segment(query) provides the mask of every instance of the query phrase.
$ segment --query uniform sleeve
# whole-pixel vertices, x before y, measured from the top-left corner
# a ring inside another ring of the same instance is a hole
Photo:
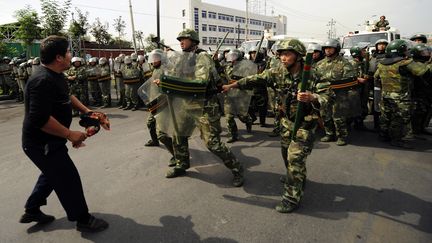
[[[427,64],[422,63],[414,61],[407,65],[408,70],[414,75],[417,76],[422,76],[428,71],[430,71],[430,66],[429,68]]]
[[[272,71],[276,71],[272,69],[267,69],[262,72],[263,73],[253,75],[246,77],[243,78],[238,81],[239,88],[242,89],[252,89],[252,88],[257,86],[264,85],[273,86],[273,78]]]
[[[353,67],[349,62],[345,60],[343,64],[343,79],[352,79],[350,78],[354,79],[356,76],[356,72]]]
[[[318,101],[317,102],[319,103],[320,107],[325,107],[329,101],[333,97],[333,93],[331,89],[330,88],[330,82],[326,81],[322,81],[324,82],[316,82],[314,86],[312,91],[313,93],[318,95],[317,97]]]
[[[197,57],[195,69],[195,80],[201,83],[207,83],[210,81],[211,69],[214,65],[209,55],[208,55],[204,53],[201,53],[197,55]]]
[[[27,98],[29,99],[28,114],[28,119],[32,125],[38,128],[42,128],[48,121],[52,111],[52,104],[53,100],[52,93],[52,88],[47,80],[41,80],[33,85],[27,85],[26,90],[28,94]]]

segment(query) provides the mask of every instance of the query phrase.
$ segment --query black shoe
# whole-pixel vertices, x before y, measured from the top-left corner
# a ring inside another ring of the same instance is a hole
[[[157,141],[150,140],[144,145],[147,146],[151,147],[154,146],[159,146],[159,142]]]
[[[280,213],[290,213],[297,209],[298,207],[298,205],[288,201],[284,200],[283,200],[274,208]]]
[[[171,157],[171,158],[168,165],[170,166],[168,167],[172,167],[176,166],[177,162],[178,161],[174,158],[176,157]]]
[[[35,213],[24,213],[21,217],[19,221],[21,223],[27,223],[36,222],[40,224],[44,224],[49,223],[55,220],[55,217],[50,215],[47,215],[40,211],[41,212]]]
[[[166,176],[166,178],[173,178],[181,176],[186,174],[186,170],[183,168],[179,166],[177,166],[172,168],[171,168],[167,171]]]
[[[319,140],[322,142],[331,142],[336,141],[336,137],[331,135],[326,135]]]
[[[90,216],[90,218],[88,222],[86,223],[79,223],[79,221],[76,225],[76,230],[82,232],[84,232],[93,233],[102,231],[108,228],[109,226],[109,225],[105,220],[96,218],[94,216]]]
[[[286,179],[287,177],[285,174],[284,176],[280,176],[279,180],[280,180],[281,183],[285,184],[286,183]]]
[[[129,110],[133,108],[133,105],[129,105],[124,108],[122,109],[125,110]]]

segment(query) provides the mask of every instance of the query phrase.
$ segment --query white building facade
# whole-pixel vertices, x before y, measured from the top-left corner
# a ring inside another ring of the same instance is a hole
[[[166,43],[174,48],[179,46],[176,40],[177,34],[185,28],[193,29],[199,33],[200,39],[200,45],[204,50],[210,48],[214,50],[227,32],[229,33],[223,44],[224,47],[235,47],[239,39],[238,45],[245,40],[251,40],[260,39],[262,35],[281,35],[286,34],[286,24],[287,20],[286,16],[267,16],[254,14],[243,11],[202,2],[201,0],[178,0],[176,1],[161,1],[161,37]],[[250,20],[247,25],[247,18]],[[168,29],[163,27],[168,25]],[[164,6],[162,2],[166,2]]]

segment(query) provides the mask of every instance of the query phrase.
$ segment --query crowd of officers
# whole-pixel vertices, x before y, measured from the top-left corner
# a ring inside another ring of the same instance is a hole
[[[260,125],[265,127],[268,107],[272,107],[275,117],[273,130],[268,136],[281,136],[281,154],[288,173],[280,180],[285,184],[281,202],[276,206],[276,210],[283,213],[291,212],[297,208],[302,197],[306,178],[306,158],[312,151],[315,131],[319,126],[325,130],[325,136],[321,138],[322,142],[335,142],[340,146],[347,145],[350,125],[359,130],[367,129],[363,123],[367,115],[374,115],[374,128],[382,139],[394,146],[409,148],[405,137],[425,132],[432,115],[431,50],[424,35],[416,35],[411,38],[415,45],[406,40],[389,41],[382,39],[375,42],[373,54],[369,55],[370,43],[360,44],[350,49],[352,59],[348,60],[342,55],[340,41],[331,38],[321,45],[312,44],[307,48],[313,52],[312,74],[305,93],[299,91],[304,65],[304,58],[308,50],[303,43],[295,39],[279,41],[269,51],[257,48],[249,50],[247,54],[238,49],[224,49],[212,56],[198,47],[199,37],[195,31],[187,29],[179,33],[178,39],[184,52],[193,52],[210,60],[207,78],[209,95],[206,99],[203,115],[205,119],[201,127],[201,137],[209,150],[221,159],[234,175],[233,186],[243,185],[243,167],[231,151],[220,139],[220,117],[225,114],[228,131],[228,144],[239,140],[235,116],[246,125],[247,132],[251,133],[254,122],[258,119]],[[167,51],[156,49],[147,57],[133,54],[129,56],[121,55],[109,60],[105,58],[90,58],[87,63],[80,57],[73,57],[71,68],[64,73],[70,85],[70,92],[87,105],[112,107],[111,91],[113,78],[118,99],[118,108],[136,110],[144,105],[137,95],[138,88],[151,77],[157,81]],[[156,119],[151,115],[147,123],[152,138],[145,146],[158,146],[161,141],[172,155],[166,177],[171,178],[183,175],[189,167],[188,137],[170,137],[161,131],[156,131]],[[15,95],[22,103],[25,81],[40,63],[38,58],[26,61],[4,57],[0,72],[3,93]],[[223,108],[220,95],[234,88],[252,89],[253,93],[248,112],[243,114],[230,114],[229,110]],[[235,77],[232,73],[233,67],[244,60],[246,55],[257,67],[257,74],[246,77]],[[304,102],[306,106],[300,128],[296,134],[292,134],[298,102]]]

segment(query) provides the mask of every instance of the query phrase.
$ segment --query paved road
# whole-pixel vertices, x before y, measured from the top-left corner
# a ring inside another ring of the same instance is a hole
[[[107,231],[96,234],[82,234],[76,231],[73,223],[68,222],[55,194],[50,195],[47,207],[41,208],[47,213],[55,215],[57,220],[45,227],[21,224],[17,222],[23,211],[24,202],[31,191],[39,172],[23,153],[20,147],[21,126],[23,117],[23,106],[10,101],[0,101],[0,186],[1,190],[0,225],[0,242],[162,242],[397,242],[432,242],[432,137],[413,141],[417,150],[399,150],[377,141],[375,133],[353,131],[353,137],[350,145],[343,147],[318,142],[307,162],[308,180],[302,207],[293,214],[279,214],[273,208],[279,200],[282,187],[278,177],[284,173],[278,139],[265,136],[272,129],[257,127],[253,135],[245,134],[244,126],[240,125],[242,140],[231,145],[234,152],[245,165],[246,182],[243,188],[232,188],[231,183],[232,175],[217,158],[207,151],[197,134],[190,139],[192,167],[184,178],[168,179],[164,178],[170,156],[163,147],[149,148],[142,146],[149,138],[145,124],[148,113],[143,111],[124,111],[113,108],[106,110],[112,122],[112,132],[102,132],[86,141],[87,146],[78,150],[71,148],[70,153],[80,172],[90,211],[110,222],[110,227]],[[73,127],[79,129],[78,120],[74,118]]]

